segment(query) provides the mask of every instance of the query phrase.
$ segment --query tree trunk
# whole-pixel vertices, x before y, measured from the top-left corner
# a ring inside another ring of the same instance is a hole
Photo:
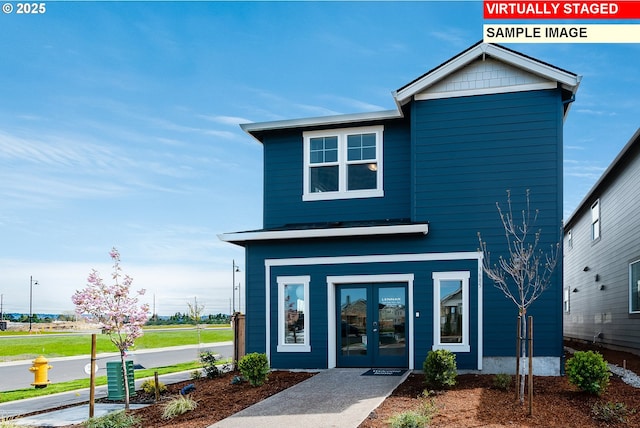
[[[125,406],[125,410],[128,411],[130,407],[129,392],[128,375],[127,368],[125,362],[125,356],[126,354],[124,350],[120,352],[124,383],[124,394]]]
[[[527,334],[526,309],[522,309],[520,318],[521,326],[521,341],[520,339],[521,350],[520,351],[522,364],[520,364],[520,385],[518,386],[520,390],[520,394],[519,395],[521,404],[524,404],[525,378],[526,380],[526,367],[524,363],[524,359],[527,355],[526,353],[527,345],[526,347],[527,341],[526,342]]]

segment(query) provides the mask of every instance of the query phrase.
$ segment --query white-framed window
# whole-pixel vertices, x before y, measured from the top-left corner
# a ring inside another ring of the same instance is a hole
[[[309,332],[309,288],[310,276],[283,276],[277,277],[278,291],[278,339],[277,352],[311,352]]]
[[[433,272],[434,300],[434,328],[433,349],[445,349],[455,352],[470,352],[469,322],[470,318],[469,297],[469,287],[470,271],[456,271],[454,272]]]
[[[570,311],[570,288],[568,287],[564,289],[563,298],[563,308],[565,313],[569,313]]]
[[[600,209],[599,200],[596,200],[591,207],[591,231],[592,241],[597,241],[600,237]]]
[[[303,132],[304,148],[303,201],[339,199],[378,197],[384,196],[383,187],[383,171],[382,162],[384,126],[363,127]]]
[[[629,264],[629,313],[640,313],[640,259],[633,262]]]
[[[572,230],[569,230],[567,234],[568,248],[571,249],[573,248],[573,243]]]

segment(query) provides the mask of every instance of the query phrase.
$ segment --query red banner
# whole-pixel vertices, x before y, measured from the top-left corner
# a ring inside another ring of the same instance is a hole
[[[640,19],[640,1],[619,1],[607,2],[585,1],[500,1],[484,0],[484,19],[582,19],[589,20],[606,19],[610,20],[623,19]]]

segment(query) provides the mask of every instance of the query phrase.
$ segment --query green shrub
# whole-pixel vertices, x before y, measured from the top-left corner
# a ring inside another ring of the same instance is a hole
[[[510,387],[512,383],[512,376],[504,373],[500,373],[495,375],[493,381],[493,386],[497,389],[499,389],[505,391],[509,390]]]
[[[203,375],[201,370],[193,370],[190,375],[191,380],[196,380],[202,378]]]
[[[189,411],[194,410],[197,406],[197,402],[188,395],[180,395],[170,400],[167,404],[164,405],[163,410],[162,419],[167,420],[183,414]]]
[[[115,412],[96,418],[91,418],[83,423],[83,426],[87,428],[127,428],[135,426],[140,422],[140,418],[128,414],[123,410]]]
[[[262,353],[250,353],[241,358],[238,364],[238,368],[245,379],[253,386],[260,386],[268,379],[268,375],[270,371],[269,364],[266,354]]]
[[[388,421],[388,422],[392,428],[418,428],[427,427],[436,413],[437,412],[437,408],[433,400],[428,397],[429,396],[428,392],[423,392],[422,399],[418,410],[408,411],[393,415]]]
[[[428,387],[438,390],[446,389],[456,384],[457,370],[455,354],[448,350],[440,349],[442,350],[430,351],[429,352],[423,364],[423,369],[425,376],[425,382]]]
[[[218,362],[218,358],[211,352],[207,351],[200,354],[200,360],[203,366],[206,377],[210,379],[220,377],[222,373],[219,368],[216,364]]]
[[[609,382],[609,373],[607,363],[600,353],[592,351],[578,351],[566,362],[566,371],[569,382],[576,386],[582,390],[592,394],[599,395],[604,392]]]
[[[592,407],[591,413],[594,419],[610,423],[626,423],[626,419],[629,412],[625,404],[623,403],[613,403],[609,402],[605,403],[596,402]]]
[[[155,394],[155,380],[153,379],[147,379],[149,380],[145,380],[141,385],[141,388],[145,393],[150,394]],[[159,381],[158,384],[160,394],[161,393],[162,393],[168,390],[167,389],[166,385]]]

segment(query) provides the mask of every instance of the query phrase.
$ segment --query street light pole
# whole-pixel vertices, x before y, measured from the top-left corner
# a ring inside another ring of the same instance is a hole
[[[236,272],[240,272],[239,267],[235,264],[235,260],[232,260],[232,299],[233,303],[232,308],[233,309],[232,314],[235,313],[235,288],[235,274]]]
[[[29,317],[29,332],[33,331],[32,330],[32,313],[33,315],[32,306],[32,294],[33,284],[38,285],[38,280],[34,281],[31,275],[30,277],[30,298]]]

